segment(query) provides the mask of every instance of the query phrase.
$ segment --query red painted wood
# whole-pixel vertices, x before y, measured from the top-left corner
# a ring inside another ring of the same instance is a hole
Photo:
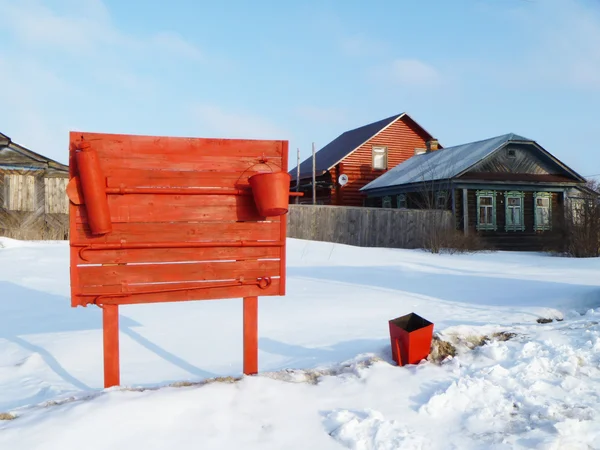
[[[89,230],[88,206],[71,204],[72,284],[73,304],[104,303],[119,304],[148,302],[165,301],[243,297],[285,293],[285,248],[218,247],[214,248],[172,248],[187,242],[206,243],[267,242],[279,242],[285,238],[285,217],[259,217],[248,183],[248,178],[255,173],[287,170],[287,142],[279,141],[200,139],[84,133],[71,133],[71,156],[83,140],[98,156],[102,172],[106,175],[112,231],[104,236],[93,236]],[[204,191],[162,194],[149,192],[161,188],[175,189],[182,188],[231,189],[226,195],[208,194]],[[119,248],[92,250],[81,250],[81,245],[118,244]],[[161,248],[143,249],[120,248],[137,244],[161,243]],[[256,285],[256,280],[271,277],[272,283],[264,289]],[[153,285],[164,286],[178,287],[168,292],[155,292]],[[135,194],[120,194],[125,189],[139,189]],[[229,280],[227,286],[214,282]],[[74,166],[70,177],[78,175]],[[195,289],[201,282],[205,283],[202,289]]]
[[[243,329],[244,343],[243,341],[244,353],[243,372],[247,375],[252,375],[258,373],[258,297],[245,297],[243,300]]]
[[[210,188],[235,188],[249,186],[248,178],[257,173],[268,172],[271,170],[263,165],[259,165],[243,173],[243,174],[238,171],[230,172],[221,171],[217,172],[202,171],[191,174],[187,171],[165,170],[138,170],[132,173],[130,169],[111,168],[107,177],[107,186],[116,188],[122,185],[129,186],[139,186],[150,185],[154,187],[187,187]]]
[[[104,387],[107,388],[120,385],[119,336],[119,324],[118,305],[103,305],[103,338],[104,360]]]
[[[281,278],[280,289],[279,295],[285,295],[286,289],[286,244],[280,250],[280,274]],[[286,140],[283,144],[282,159],[282,170],[286,172],[288,171],[288,153],[289,155],[288,147],[288,143]],[[285,239],[287,235],[287,221],[284,217],[280,222],[280,233],[281,239]]]
[[[244,240],[249,241],[253,240],[262,241],[279,241],[281,236],[281,227],[279,222],[263,222],[259,224],[251,222],[205,222],[201,223],[114,223],[112,233],[104,236],[92,236],[86,224],[76,224],[72,237],[73,244],[79,244],[112,242],[119,243],[123,240],[127,242],[155,242],[159,236],[161,242],[209,241],[213,240],[226,241]]]
[[[80,176],[75,163],[75,151],[84,141],[97,157],[103,177],[96,184],[106,191],[112,231],[104,236],[92,235],[90,228],[91,205],[70,203],[71,269],[72,306],[95,304],[103,306],[104,371],[106,387],[119,385],[119,354],[118,305],[232,298],[244,298],[244,373],[251,374],[258,372],[258,337],[257,330],[258,296],[285,294],[286,217],[260,217],[247,179],[257,173],[287,171],[288,143],[283,141],[206,139],[99,134],[74,132],[70,136],[70,179]],[[189,243],[194,243],[200,248],[188,248]],[[225,193],[214,189],[229,189]]]
[[[169,162],[178,159],[185,160],[205,156],[212,157],[216,155],[223,158],[238,159],[244,157],[253,158],[264,156],[268,158],[281,157],[282,147],[282,141],[266,140],[232,139],[219,139],[178,137],[112,134],[80,132],[71,132],[71,139],[77,141],[82,135],[87,140],[93,142],[96,147],[100,149],[102,154],[111,158],[126,159],[136,159],[168,156]]]
[[[148,194],[144,195],[108,195],[108,201],[112,223],[167,222],[223,221],[258,221],[263,219],[258,212],[251,196],[220,195],[159,195]],[[87,222],[87,216],[84,204],[78,208],[76,216],[77,223]]]
[[[194,285],[187,283],[173,283],[167,287],[174,289],[182,289],[175,292],[148,293],[149,286],[135,286],[129,289],[129,293],[122,293],[119,286],[108,286],[83,288],[81,293],[77,293],[73,301],[74,306],[83,306],[94,302],[98,293],[105,293],[105,296],[97,300],[104,305],[109,304],[117,304],[121,305],[132,304],[159,303],[201,300],[216,300],[230,298],[239,298],[257,296],[270,296],[279,295],[280,289],[280,279],[275,278],[271,280],[271,285],[264,289],[254,286],[247,285],[239,287],[212,287],[205,289],[186,289]],[[93,295],[82,295],[84,294],[95,294]],[[119,294],[114,293],[119,290]]]
[[[366,197],[359,189],[399,164],[414,156],[416,148],[425,148],[427,140],[432,139],[420,126],[410,119],[404,116],[370,139],[355,151],[347,156],[342,160],[339,172],[348,175],[349,180],[347,184],[339,189],[337,194],[335,186],[331,192],[331,203],[346,206],[363,206],[363,201]],[[388,170],[372,170],[372,146],[385,146],[388,150]],[[329,170],[333,180],[337,181],[336,166]]]
[[[196,261],[212,261],[231,260],[236,261],[270,259],[278,259],[280,256],[280,249],[275,247],[262,247],[254,248],[250,247],[232,248],[221,247],[215,248],[181,248],[163,249],[158,253],[153,249],[113,250],[91,251],[85,252],[85,260],[81,259],[78,251],[73,247],[75,254],[71,257],[78,264],[125,263],[177,262]]]
[[[280,266],[279,261],[273,260],[267,260],[261,261],[252,260],[248,261],[228,261],[189,263],[137,264],[116,265],[112,266],[86,266],[80,267],[79,276],[79,286],[95,286],[110,285],[179,282],[191,281],[222,280],[245,278],[252,279],[268,276],[280,276]]]

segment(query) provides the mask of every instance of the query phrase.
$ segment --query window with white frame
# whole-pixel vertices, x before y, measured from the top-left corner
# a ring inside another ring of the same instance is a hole
[[[524,223],[524,211],[523,207],[524,199],[524,193],[516,191],[505,192],[505,231],[524,231],[525,228]]]
[[[391,208],[391,204],[392,200],[391,196],[384,196],[382,199],[382,208]]]
[[[407,209],[407,198],[406,194],[399,194],[397,197],[397,208],[402,209]]]
[[[552,226],[552,220],[551,222],[552,214],[552,194],[547,192],[538,192],[534,194],[535,215],[534,213],[535,229],[538,230],[551,230]]]
[[[372,163],[373,169],[378,170],[387,170],[387,147],[372,147]]]
[[[496,195],[494,191],[476,191],[477,203],[477,230],[496,230]]]
[[[447,201],[447,192],[445,191],[439,191],[436,196],[436,209],[446,209]]]

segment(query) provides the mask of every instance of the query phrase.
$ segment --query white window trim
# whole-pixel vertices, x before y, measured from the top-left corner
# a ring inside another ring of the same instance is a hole
[[[372,149],[372,169],[375,170],[387,170],[388,168],[388,147],[386,146],[373,146]],[[384,166],[383,168],[379,168],[375,167],[375,155],[377,150],[383,150],[384,156]]]
[[[524,200],[525,194],[521,191],[510,191],[505,193],[505,231],[525,231],[524,216]],[[509,206],[509,198],[519,198],[521,202],[520,205],[520,225],[509,225],[508,223],[509,211],[512,207]]]
[[[545,231],[552,230],[552,193],[548,192],[535,192],[534,195],[534,229],[537,231]],[[538,224],[538,210],[537,199],[540,198],[544,198],[548,199],[548,224]]]
[[[476,201],[477,211],[477,230],[497,231],[496,205],[496,191],[481,191],[477,190],[476,193],[477,203]],[[492,197],[492,206],[491,204],[492,212],[492,224],[482,224],[480,214],[480,199],[483,197]]]

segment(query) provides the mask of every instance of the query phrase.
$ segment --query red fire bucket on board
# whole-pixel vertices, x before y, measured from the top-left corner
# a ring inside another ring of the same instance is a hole
[[[270,217],[283,215],[288,213],[290,176],[287,172],[268,172],[253,175],[249,178],[249,182],[252,189],[254,200],[260,215],[264,217]]]
[[[407,364],[417,364],[428,356],[430,352],[433,333],[434,324],[414,313],[390,320],[389,324],[392,353],[394,361],[400,366]]]

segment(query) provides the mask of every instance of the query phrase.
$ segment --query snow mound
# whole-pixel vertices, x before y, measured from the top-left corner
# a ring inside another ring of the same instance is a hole
[[[341,444],[352,450],[414,450],[430,448],[430,442],[424,437],[417,434],[409,428],[394,420],[387,420],[380,412],[368,409],[363,411],[353,411],[342,409],[325,413],[324,426],[329,435]]]

